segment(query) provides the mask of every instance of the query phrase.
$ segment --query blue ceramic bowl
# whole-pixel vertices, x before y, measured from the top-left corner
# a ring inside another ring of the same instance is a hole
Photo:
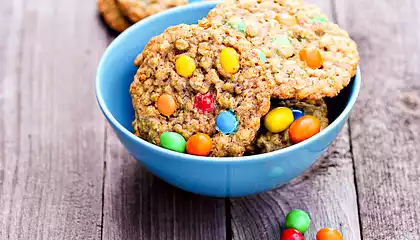
[[[152,37],[163,32],[167,27],[183,23],[193,24],[207,15],[208,11],[217,4],[213,2],[201,2],[175,8],[148,18],[132,26],[113,41],[104,54],[99,64],[95,83],[97,99],[101,109],[120,140],[127,150],[150,171],[165,181],[182,189],[199,194],[222,197],[227,196],[242,196],[254,194],[275,188],[287,182],[301,174],[315,162],[338,135],[346,121],[358,95],[360,84],[360,74],[359,70],[349,86],[342,91],[339,96],[328,101],[331,125],[313,137],[300,143],[278,151],[252,156],[219,158],[211,157],[203,157],[173,152],[147,142],[133,135],[131,123],[134,117],[131,100],[129,93],[129,86],[137,69],[133,65],[133,61]]]

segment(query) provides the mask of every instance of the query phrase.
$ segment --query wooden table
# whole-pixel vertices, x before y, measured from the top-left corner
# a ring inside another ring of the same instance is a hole
[[[2,0],[0,6],[0,239],[186,239],[278,239],[280,228],[288,211],[294,208],[306,209],[311,215],[312,223],[306,239],[314,239],[317,230],[323,227],[335,227],[343,233],[345,240],[362,239],[404,239],[411,240],[420,239],[420,30],[420,0],[313,0],[336,22],[347,29],[360,48],[363,85],[359,99],[348,123],[339,137],[322,159],[305,174],[283,187],[266,193],[244,198],[218,199],[199,196],[184,192],[166,184],[143,169],[123,148],[101,114],[94,96],[93,84],[97,63],[113,35],[108,32],[97,15],[95,2],[83,0]]]

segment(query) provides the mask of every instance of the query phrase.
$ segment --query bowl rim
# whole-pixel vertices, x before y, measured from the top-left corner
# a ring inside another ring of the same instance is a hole
[[[138,22],[126,30],[113,40],[107,48],[101,58],[97,68],[95,82],[95,94],[101,110],[110,123],[116,128],[137,144],[139,144],[166,155],[170,155],[172,157],[192,161],[225,163],[244,162],[257,162],[274,156],[278,156],[303,148],[312,142],[320,139],[338,126],[342,122],[346,119],[353,107],[359,94],[361,85],[361,73],[359,65],[356,70],[356,75],[351,79],[354,81],[352,90],[347,105],[335,120],[319,133],[308,139],[283,149],[265,153],[247,156],[233,157],[212,157],[191,155],[184,153],[180,153],[166,149],[148,142],[136,136],[122,125],[111,113],[104,101],[101,90],[101,79],[100,77],[104,68],[105,60],[109,58],[114,49],[118,47],[121,40],[143,26],[159,18],[169,15],[178,14],[199,8],[212,6],[221,1],[205,2],[197,2],[169,9],[169,10],[156,14]]]

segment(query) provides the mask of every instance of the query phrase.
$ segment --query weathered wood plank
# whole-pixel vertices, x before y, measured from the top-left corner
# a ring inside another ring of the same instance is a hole
[[[297,208],[307,211],[310,215],[312,222],[310,230],[305,234],[305,238],[310,239],[315,239],[316,232],[321,228],[326,227],[332,227],[340,230],[346,240],[360,239],[357,205],[357,201],[353,177],[353,166],[350,152],[347,126],[337,140],[329,149],[326,155],[319,160],[308,172],[294,180],[290,183],[280,188],[266,193],[244,198],[235,199],[231,199],[231,210],[233,235],[233,239],[279,239],[280,232],[281,228],[284,224],[285,215],[291,210]]]
[[[106,45],[106,39],[97,20],[95,3],[91,1],[61,1],[47,0],[33,1],[16,0],[12,1],[1,1],[0,78],[0,239],[99,239],[101,234],[103,162],[104,121],[95,101],[93,91],[93,82],[97,63]]]
[[[121,239],[166,239],[193,240],[198,239],[203,240],[207,239],[220,240],[226,239],[225,218],[225,204],[223,199],[215,199],[191,194],[170,186],[148,172],[134,159],[123,148],[112,131],[108,129],[107,133],[106,168],[104,210],[104,239],[116,240]]]
[[[351,119],[351,137],[355,161],[355,166],[359,198],[362,232],[364,239],[420,239],[420,230],[419,226],[420,216],[420,167],[419,163],[420,157],[420,48],[419,19],[420,4],[418,0],[387,1],[379,0],[364,1],[360,0],[349,1],[339,0],[337,4],[339,22],[351,33],[359,44],[362,59],[361,63],[363,80],[363,84],[360,97]]]
[[[360,239],[358,216],[357,199],[354,181],[353,166],[350,149],[348,126],[346,125],[342,133],[324,156],[306,173],[285,186],[269,192],[250,197],[231,200],[231,218],[233,239],[279,239],[280,231],[284,223],[285,215],[294,208],[299,208],[308,211],[312,220],[311,228],[305,235],[305,239],[315,239],[316,232],[322,227],[332,227],[340,230],[346,240]],[[334,7],[333,2],[325,0],[313,0],[309,2],[318,4],[331,19],[335,20]]]

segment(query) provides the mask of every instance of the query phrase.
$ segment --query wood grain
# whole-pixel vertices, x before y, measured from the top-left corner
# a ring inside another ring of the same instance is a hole
[[[104,124],[103,117],[98,109],[93,92],[93,81],[97,63],[106,45],[106,39],[96,18],[96,7],[94,2],[81,0],[69,1],[41,0],[37,1],[13,0],[15,1],[1,1],[0,76],[0,231],[0,239],[99,239],[101,234]]]
[[[351,137],[354,155],[361,217],[362,231],[364,239],[420,239],[420,230],[419,226],[420,216],[420,108],[420,35],[418,30],[420,23],[419,13],[420,9],[420,2],[416,0],[388,1],[376,0],[367,1],[359,0],[350,1],[340,0],[337,4],[339,23],[348,29],[358,43],[360,47],[363,84],[359,100],[351,119]]]
[[[328,151],[308,172],[294,180],[290,183],[276,190],[250,197],[231,200],[231,211],[232,239],[255,239],[279,239],[281,229],[284,224],[285,215],[291,210],[297,208],[307,211],[310,215],[312,222],[310,229],[305,235],[305,239],[315,239],[316,232],[322,227],[332,227],[338,229],[346,240],[353,240],[360,239],[356,190],[355,188],[352,156],[350,151],[349,132],[347,124],[338,138]],[[320,0],[307,1],[318,4],[327,15],[334,21],[336,16],[333,2]]]
[[[209,239],[216,240],[226,239],[225,218],[225,204],[223,199],[215,199],[191,194],[170,186],[148,172],[134,159],[123,148],[112,131],[109,128],[107,137],[105,190],[104,209],[104,232],[103,239],[111,239],[115,240],[122,239],[176,239],[183,240],[196,239],[205,240]]]
[[[346,240],[361,239],[420,239],[420,192],[417,188],[420,184],[420,46],[420,34],[417,30],[420,23],[420,0],[352,0],[307,0],[318,5],[355,38],[360,48],[363,84],[361,93],[348,125],[325,156],[305,174],[283,187],[260,195],[226,200],[203,197],[184,192],[166,184],[146,171],[125,151],[105,122],[94,99],[93,82],[97,63],[110,38],[98,18],[94,1],[14,0],[0,2],[0,140],[0,239],[216,239],[278,239],[287,212],[294,208],[301,208],[311,213],[312,225],[305,239],[313,239],[317,230],[322,227],[333,227],[340,230]]]

